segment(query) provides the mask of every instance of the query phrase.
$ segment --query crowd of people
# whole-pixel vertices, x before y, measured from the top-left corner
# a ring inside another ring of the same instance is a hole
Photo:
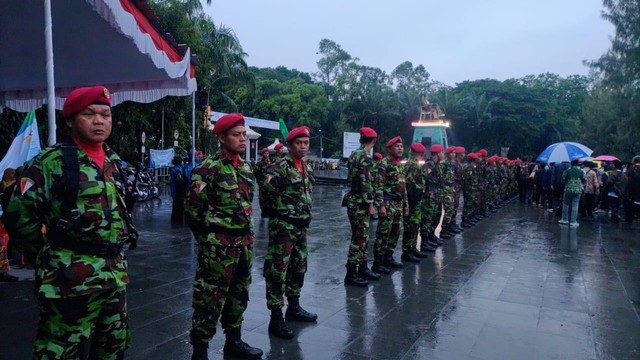
[[[127,321],[126,286],[129,282],[125,249],[135,250],[138,238],[125,200],[128,195],[120,158],[105,143],[111,132],[110,94],[103,85],[72,90],[61,111],[72,136],[63,142],[43,151],[15,176],[10,172],[2,179],[4,222],[12,244],[35,268],[40,319],[33,351],[33,359],[122,359],[131,342]],[[349,190],[342,200],[353,232],[346,256],[345,285],[365,287],[409,263],[419,263],[448,239],[481,221],[520,193],[520,200],[552,208],[563,204],[561,223],[574,223],[578,204],[582,198],[585,217],[597,206],[611,208],[612,220],[618,219],[620,203],[627,219],[632,220],[640,200],[640,192],[635,186],[640,179],[640,156],[627,169],[618,163],[604,173],[598,173],[591,163],[576,164],[538,164],[492,155],[483,149],[469,153],[461,146],[409,144],[410,156],[406,161],[404,141],[399,135],[386,142],[387,155],[371,154],[378,137],[374,128],[360,128],[360,146],[348,159]],[[220,117],[213,130],[221,146],[214,155],[197,154],[197,163],[184,165],[177,157],[171,174],[172,222],[185,222],[194,235],[198,251],[193,295],[190,337],[194,360],[208,359],[208,346],[219,320],[225,333],[224,355],[247,359],[260,359],[263,351],[242,341],[243,315],[248,305],[254,242],[252,201],[257,184],[262,213],[268,220],[268,246],[263,269],[270,320],[268,330],[271,335],[288,340],[295,336],[288,322],[315,322],[319,317],[300,306],[307,265],[307,232],[312,219],[313,165],[303,160],[309,151],[311,132],[306,126],[293,129],[286,138],[287,154],[280,143],[273,160],[265,147],[261,160],[253,165],[243,159],[248,139],[243,115],[235,113]],[[377,217],[372,266],[367,259],[370,221]],[[7,280],[5,235],[0,250],[0,278]],[[400,238],[402,254],[397,262],[394,256]],[[606,205],[602,201],[601,191],[607,192]],[[456,220],[462,202],[461,222]]]

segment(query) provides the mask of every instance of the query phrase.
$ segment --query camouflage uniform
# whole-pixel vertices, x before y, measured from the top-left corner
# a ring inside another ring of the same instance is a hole
[[[7,210],[7,223],[14,223],[16,233],[12,239],[17,249],[30,259],[36,259],[36,289],[41,311],[36,340],[34,346],[34,359],[58,359],[79,358],[120,359],[130,342],[127,319],[125,286],[128,282],[127,263],[122,249],[127,230],[125,219],[124,184],[120,171],[121,159],[104,144],[106,156],[102,171],[82,150],[77,149],[79,168],[79,191],[75,205],[80,217],[70,219],[70,226],[63,231],[57,225],[62,216],[63,197],[70,195],[64,193],[64,185],[67,179],[64,173],[62,147],[58,145],[45,150],[28,163],[19,180]],[[109,255],[88,254],[98,248],[111,250]],[[48,229],[48,234],[43,237],[42,224]]]
[[[288,154],[269,167],[263,189],[265,194],[266,208],[270,217],[269,224],[269,242],[263,272],[266,282],[266,289],[267,305],[269,309],[281,309],[284,304],[284,294],[288,297],[294,296],[299,297],[301,292],[307,267],[307,230],[311,219],[312,193],[314,181],[311,168],[303,163],[304,171],[300,172]]]
[[[376,171],[376,189],[382,194],[382,198],[386,209],[386,216],[380,218],[376,231],[376,239],[374,245],[374,256],[382,256],[386,254],[392,254],[396,246],[397,241],[400,235],[400,229],[403,219],[403,214],[409,212],[405,177],[402,164],[398,161],[397,163],[387,156],[380,163]]]
[[[477,196],[479,184],[478,181],[478,173],[477,164],[474,162],[468,162],[463,168],[463,177],[462,188],[464,200],[462,218],[463,222],[471,219],[479,209]]]
[[[426,187],[426,178],[424,168],[420,165],[416,159],[411,159],[404,165],[404,170],[407,187],[407,195],[409,211],[409,215],[404,218],[403,245],[403,252],[412,249],[416,249],[418,231],[421,223],[422,215],[422,203]]]
[[[259,196],[259,202],[261,211],[263,216],[266,215],[264,210],[265,210],[264,204],[265,204],[264,192],[262,190],[266,177],[267,171],[271,163],[268,156],[262,158],[255,166],[254,170],[256,182],[258,186]]]
[[[442,213],[443,197],[444,197],[443,186],[443,163],[436,163],[432,160],[428,160],[424,165],[427,175],[427,189],[423,202],[423,216],[420,228],[420,232],[421,238],[425,241],[434,235],[434,231],[438,224]]]
[[[185,207],[187,223],[193,232],[198,245],[198,256],[193,295],[193,306],[194,310],[190,335],[192,344],[206,347],[208,342],[216,332],[216,324],[219,318],[225,331],[239,331],[248,302],[253,258],[253,243],[254,239],[252,218],[253,180],[253,172],[250,166],[238,157],[236,164],[219,149],[213,157],[205,159],[200,166],[193,170],[190,189]]]
[[[478,211],[479,214],[485,214],[487,206],[487,189],[489,186],[488,177],[488,165],[484,162],[478,160],[476,171],[477,169],[478,185],[476,196]]]
[[[375,193],[372,173],[373,165],[373,160],[366,150],[364,146],[360,146],[357,150],[353,152],[348,161],[348,176],[347,180],[351,187],[350,191],[345,195],[344,201],[346,202],[348,217],[351,225],[352,233],[348,255],[347,264],[358,265],[367,261],[366,251],[368,246],[369,226],[370,221],[369,208],[372,203],[376,208],[380,201],[379,194]]]
[[[448,160],[445,160],[441,163],[442,167],[442,179],[443,183],[442,192],[442,196],[444,215],[442,225],[443,230],[452,222],[454,214],[454,166],[452,162]]]
[[[460,199],[462,191],[463,173],[463,166],[462,162],[455,160],[453,164],[454,180],[453,182],[454,198],[452,220],[455,224],[457,216],[460,203]]]

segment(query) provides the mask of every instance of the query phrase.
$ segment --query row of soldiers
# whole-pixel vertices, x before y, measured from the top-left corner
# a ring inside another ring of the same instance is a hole
[[[446,240],[472,226],[498,208],[515,192],[519,161],[496,156],[488,157],[487,150],[466,154],[465,148],[453,146],[446,148],[439,144],[432,145],[429,150],[431,156],[427,159],[425,146],[419,143],[410,144],[410,160],[404,162],[404,145],[400,136],[394,137],[386,143],[388,154],[385,158],[377,152],[374,157],[370,155],[378,137],[374,129],[363,127],[360,131],[360,146],[350,157],[348,163],[348,182],[351,188],[343,200],[352,230],[351,241],[347,258],[345,284],[363,287],[368,286],[368,280],[379,280],[382,275],[404,266],[392,257],[402,230],[402,261],[416,263],[425,258]],[[374,261],[370,269],[367,260],[367,253],[370,220],[377,212],[379,217],[373,251]],[[461,225],[457,224],[456,219],[461,197],[464,201]],[[435,236],[437,225],[441,226],[440,236]],[[422,240],[418,250],[417,244],[418,234]]]

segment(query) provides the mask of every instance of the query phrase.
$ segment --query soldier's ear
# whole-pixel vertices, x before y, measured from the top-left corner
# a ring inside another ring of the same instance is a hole
[[[68,117],[66,118],[65,119],[65,124],[68,126],[66,127],[72,128],[73,120],[73,118],[72,117]]]

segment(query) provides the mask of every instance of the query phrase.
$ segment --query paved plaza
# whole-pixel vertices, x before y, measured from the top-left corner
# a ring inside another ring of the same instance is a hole
[[[243,340],[264,350],[264,359],[466,359],[471,360],[586,359],[640,359],[640,224],[611,224],[583,221],[579,228],[560,228],[551,213],[514,202],[474,227],[450,240],[431,257],[416,265],[410,264],[366,288],[345,287],[343,282],[350,232],[345,209],[339,205],[346,188],[335,186],[317,186],[314,195],[314,216],[309,233],[309,267],[301,299],[302,306],[320,316],[316,324],[291,323],[296,336],[292,341],[268,336],[269,313],[265,299],[265,283],[261,273],[267,244],[267,221],[261,218],[256,202],[255,226],[256,240],[250,301],[243,326]],[[190,359],[191,349],[188,340],[191,318],[191,290],[195,269],[196,248],[189,228],[170,224],[171,198],[163,197],[158,200],[137,204],[135,220],[141,236],[139,248],[128,254],[131,283],[128,287],[128,301],[133,343],[126,355],[126,359]],[[0,284],[0,360],[29,359],[38,317],[32,281]],[[220,331],[210,343],[210,359],[221,359],[224,337]],[[369,253],[376,229],[374,221]]]

